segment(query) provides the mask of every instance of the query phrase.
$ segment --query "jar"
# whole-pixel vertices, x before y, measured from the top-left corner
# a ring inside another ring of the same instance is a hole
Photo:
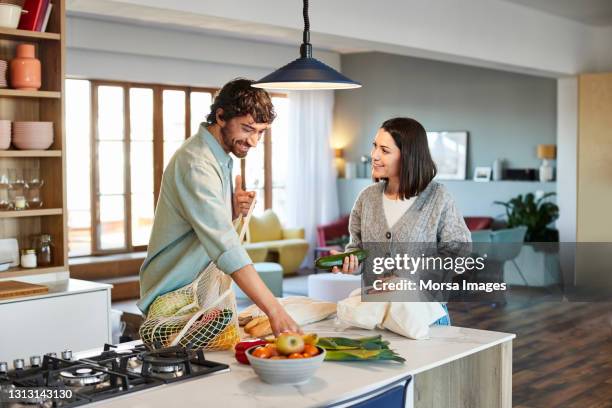
[[[41,64],[39,60],[35,58],[35,48],[34,44],[20,44],[16,46],[16,57],[10,61],[10,72],[11,86],[16,89],[34,91],[40,89],[41,85]]]
[[[25,210],[26,208],[26,200],[24,196],[16,196],[15,199],[14,204],[15,210]]]
[[[54,247],[50,234],[41,234],[39,238],[39,242],[37,256],[37,261],[38,265],[43,266],[47,266],[52,265],[53,261]]]
[[[37,260],[36,253],[35,249],[23,249],[21,252],[21,267],[26,268],[36,268],[37,266]]]

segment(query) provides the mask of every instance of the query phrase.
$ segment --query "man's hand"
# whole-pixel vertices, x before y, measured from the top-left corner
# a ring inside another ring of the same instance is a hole
[[[269,312],[268,315],[273,332],[276,337],[285,332],[298,333],[302,333],[301,329],[295,322],[288,314],[283,307],[277,309]]]
[[[246,216],[251,205],[256,196],[256,192],[252,191],[245,191],[242,187],[242,178],[239,174],[235,178],[235,190],[233,196],[233,208],[234,212],[233,217],[235,219],[241,214],[244,216]]]

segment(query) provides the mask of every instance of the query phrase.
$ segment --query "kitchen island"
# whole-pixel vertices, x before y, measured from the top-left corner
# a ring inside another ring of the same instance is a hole
[[[417,341],[408,339],[387,331],[380,332],[394,350],[407,360],[404,364],[389,362],[324,362],[313,378],[305,385],[271,385],[261,382],[250,367],[237,363],[231,352],[210,352],[206,354],[208,359],[228,364],[230,371],[183,382],[175,383],[89,405],[102,408],[164,408],[177,406],[200,407],[288,407],[295,408],[340,405],[382,388],[410,375],[412,379],[408,391],[408,407],[511,407],[512,367],[512,334],[448,326],[438,326],[431,329],[430,339]],[[374,332],[337,325],[334,318],[304,327],[305,331],[317,333],[321,336],[341,336],[348,337],[371,336]]]

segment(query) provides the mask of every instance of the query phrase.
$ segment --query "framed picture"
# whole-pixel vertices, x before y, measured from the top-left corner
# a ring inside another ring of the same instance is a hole
[[[468,131],[442,131],[440,132],[427,132],[428,142],[431,154],[438,170],[436,178],[442,180],[466,180],[466,164]]]
[[[490,167],[476,167],[474,173],[474,181],[483,182],[487,182],[491,180],[491,176],[492,168]]]

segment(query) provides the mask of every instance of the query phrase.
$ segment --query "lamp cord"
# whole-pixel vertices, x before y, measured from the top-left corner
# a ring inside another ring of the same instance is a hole
[[[300,51],[301,57],[303,58],[307,57],[308,58],[312,57],[312,47],[310,43],[310,32],[309,9],[309,0],[303,0],[303,15],[304,23],[303,38],[303,42]]]

